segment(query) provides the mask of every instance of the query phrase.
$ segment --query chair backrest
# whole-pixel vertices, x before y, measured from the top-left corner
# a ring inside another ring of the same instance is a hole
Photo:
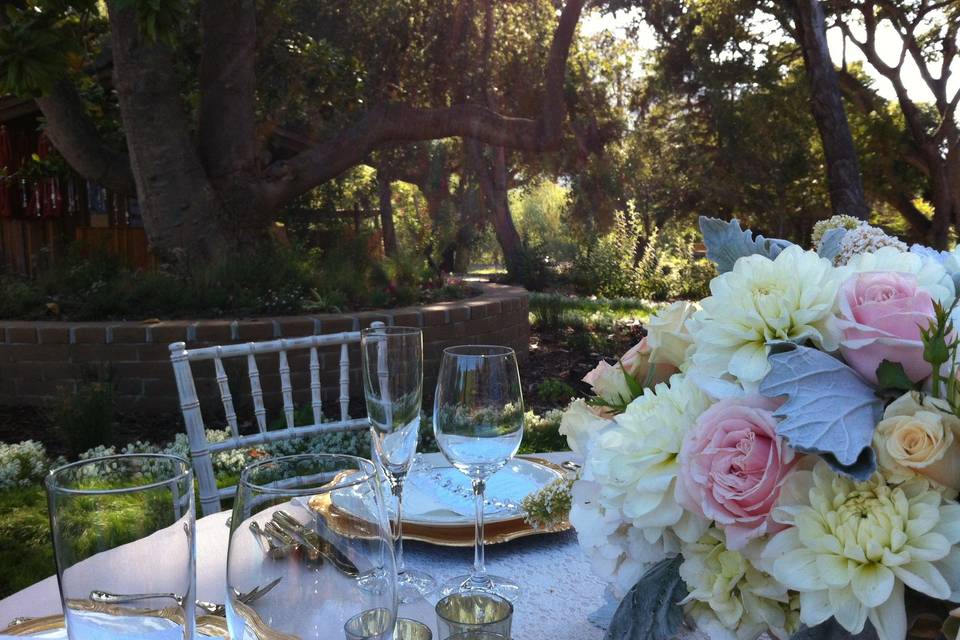
[[[323,433],[366,429],[369,425],[367,418],[351,418],[348,411],[350,394],[349,376],[350,366],[348,345],[360,342],[361,334],[358,330],[334,334],[190,349],[181,341],[169,346],[183,416],[189,440],[195,475],[198,481],[202,513],[207,515],[221,511],[221,499],[232,497],[236,492],[235,486],[218,489],[214,473],[212,455],[222,451],[260,446],[264,444]],[[191,362],[213,360],[215,376],[231,437],[221,442],[212,443],[207,440],[204,420],[192,370]],[[256,433],[245,435],[239,433],[237,416],[228,378],[223,361],[232,358],[245,358],[257,429]],[[286,428],[268,430],[267,414],[256,356],[276,353]],[[295,409],[288,352],[309,350],[311,425],[295,426]],[[319,348],[339,346],[339,420],[324,422]],[[382,327],[384,323],[376,322],[373,326]]]

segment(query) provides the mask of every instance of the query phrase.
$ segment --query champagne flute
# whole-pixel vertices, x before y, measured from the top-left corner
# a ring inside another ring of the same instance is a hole
[[[427,573],[406,568],[403,555],[402,512],[403,483],[412,463],[418,443],[422,398],[423,372],[422,332],[416,328],[375,325],[362,332],[361,343],[365,400],[371,427],[372,453],[379,469],[388,480],[396,500],[395,552],[400,602],[408,603],[432,592],[436,586],[434,578]]]
[[[449,462],[471,480],[475,498],[475,555],[473,573],[452,579],[441,590],[442,595],[480,591],[499,595],[512,601],[519,597],[520,589],[516,583],[508,579],[487,574],[484,561],[484,493],[487,480],[507,463],[518,451],[523,435],[524,415],[519,373],[515,352],[508,347],[480,345],[452,347],[444,350],[434,401],[434,430],[439,447]]]

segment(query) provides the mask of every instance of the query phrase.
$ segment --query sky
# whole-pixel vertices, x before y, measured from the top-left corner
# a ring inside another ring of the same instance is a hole
[[[583,28],[585,34],[591,35],[607,29],[622,37],[626,37],[625,28],[633,21],[636,14],[632,12],[620,12],[616,14],[604,14],[594,11],[584,17]],[[923,80],[916,65],[908,56],[901,73],[909,95],[914,101],[929,102],[933,100],[933,96]],[[892,83],[873,69],[871,65],[865,62],[862,54],[855,44],[847,42],[847,64],[858,61],[864,62],[864,68],[869,75],[874,78],[874,86],[883,97],[892,100],[897,99]],[[886,62],[893,64],[898,60],[901,46],[899,38],[888,23],[878,29],[877,39],[881,55]],[[828,44],[834,61],[839,67],[843,53],[843,35],[838,27],[828,30]],[[638,37],[640,49],[647,50],[656,46],[654,35],[650,29],[642,25]],[[960,61],[955,61],[953,68],[954,75],[947,88],[954,93],[960,88]],[[935,67],[933,77],[939,77],[939,66]],[[863,35],[855,33],[858,38]]]

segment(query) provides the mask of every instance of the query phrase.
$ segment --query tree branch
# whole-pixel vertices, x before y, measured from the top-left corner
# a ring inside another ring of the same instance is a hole
[[[136,195],[136,187],[128,156],[111,148],[104,142],[87,113],[80,96],[71,81],[64,78],[55,83],[49,94],[36,100],[46,120],[45,133],[59,152],[73,169],[82,176],[111,190],[130,196]]]
[[[256,25],[255,0],[201,0],[202,54],[199,68],[200,106],[198,144],[201,157],[209,176],[214,180],[233,173],[254,168],[256,148],[255,95],[255,78],[254,63],[256,43]]]
[[[261,185],[264,201],[271,207],[279,208],[292,199],[359,163],[373,150],[384,143],[459,137],[472,138],[490,145],[528,151],[552,151],[560,148],[565,109],[563,87],[568,53],[585,0],[568,0],[561,14],[558,26],[554,34],[545,72],[545,87],[540,114],[534,119],[505,116],[478,105],[464,104],[443,108],[418,108],[406,104],[384,103],[369,110],[357,123],[334,136],[284,162],[277,162],[270,166]]]

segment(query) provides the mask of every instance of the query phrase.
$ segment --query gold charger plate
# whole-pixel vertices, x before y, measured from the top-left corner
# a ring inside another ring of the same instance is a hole
[[[0,631],[1,635],[24,636],[30,636],[65,628],[65,623],[63,614],[25,619]],[[198,634],[202,637],[228,639],[229,635],[225,618],[211,616],[198,616],[196,621]]]
[[[440,546],[455,547],[472,547],[474,543],[475,531],[472,523],[461,526],[434,526],[417,523],[403,522],[403,539],[424,542]],[[498,544],[529,536],[567,531],[572,528],[567,519],[553,527],[537,529],[526,522],[522,515],[512,519],[485,524],[484,531],[485,544]],[[333,504],[328,493],[310,498],[310,506],[325,516],[330,527],[338,534],[349,537],[361,537],[369,534],[369,524],[353,516]],[[526,460],[559,472],[565,477],[568,473],[566,469],[549,461],[536,457],[520,456]],[[332,484],[338,483],[336,478]]]

